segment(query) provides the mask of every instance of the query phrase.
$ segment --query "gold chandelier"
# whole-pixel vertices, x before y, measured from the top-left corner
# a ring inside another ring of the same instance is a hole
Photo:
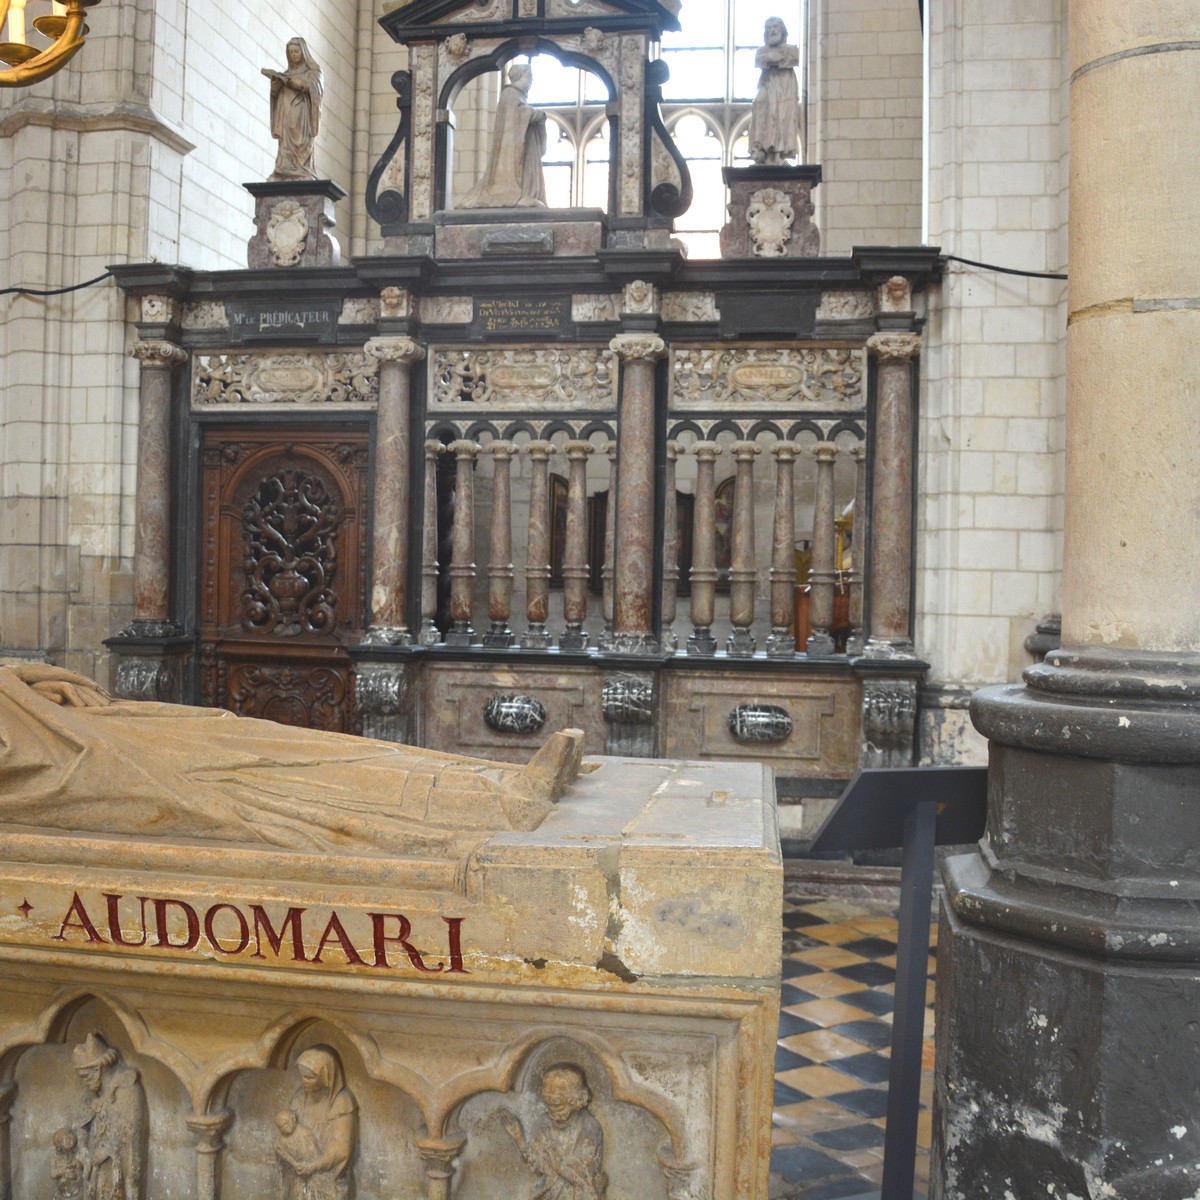
[[[84,22],[85,9],[98,4],[101,0],[55,0],[51,5],[52,12],[34,19],[32,23],[34,30],[50,43],[42,48],[26,41],[25,10],[27,0],[0,0],[0,27],[7,25],[7,40],[0,43],[0,87],[17,87],[31,85],[57,72],[83,47],[88,28]]]

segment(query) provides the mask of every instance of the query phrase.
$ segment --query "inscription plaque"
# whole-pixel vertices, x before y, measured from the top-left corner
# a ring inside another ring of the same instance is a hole
[[[570,318],[570,295],[554,295],[534,298],[518,297],[480,299],[476,302],[472,333],[478,337],[499,334],[553,333],[561,330]]]
[[[266,340],[315,341],[322,342],[335,340],[341,302],[300,303],[284,301],[276,304],[226,302],[230,338],[234,345]]]

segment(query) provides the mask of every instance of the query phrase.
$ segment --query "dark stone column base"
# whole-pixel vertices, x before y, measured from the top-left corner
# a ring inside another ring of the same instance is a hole
[[[917,706],[918,679],[876,675],[865,678],[863,684],[863,749],[861,765],[865,767],[906,767],[914,765],[916,754]]]
[[[394,659],[380,660],[363,657],[361,651],[354,656],[356,703],[364,736],[385,741],[416,745],[419,735],[417,726],[418,692],[415,662]]]
[[[605,675],[602,692],[602,703],[606,726],[606,754],[636,757],[655,757],[657,753],[658,711],[655,674],[648,672],[620,672]]]
[[[194,649],[193,639],[184,635],[180,626],[169,620],[135,620],[118,634],[103,643],[117,658],[115,688],[116,697],[123,700],[150,701],[181,704],[185,702],[187,665]]]

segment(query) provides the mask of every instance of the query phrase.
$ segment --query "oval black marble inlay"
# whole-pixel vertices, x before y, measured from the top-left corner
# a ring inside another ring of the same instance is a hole
[[[547,715],[543,704],[533,697],[522,694],[501,694],[490,699],[484,707],[484,721],[491,729],[503,733],[529,734],[537,732],[545,723]]]
[[[732,736],[740,742],[759,743],[783,742],[791,734],[793,727],[792,719],[785,709],[777,705],[757,704],[743,704],[732,710],[728,718],[728,727]]]

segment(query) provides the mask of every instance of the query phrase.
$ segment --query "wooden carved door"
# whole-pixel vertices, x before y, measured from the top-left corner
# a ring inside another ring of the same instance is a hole
[[[202,454],[202,568],[200,584],[201,703],[292,725],[346,732],[356,731],[352,668],[346,649],[361,637],[365,590],[368,447],[366,430],[295,428],[281,433],[278,426],[267,429],[212,427],[205,430]]]

